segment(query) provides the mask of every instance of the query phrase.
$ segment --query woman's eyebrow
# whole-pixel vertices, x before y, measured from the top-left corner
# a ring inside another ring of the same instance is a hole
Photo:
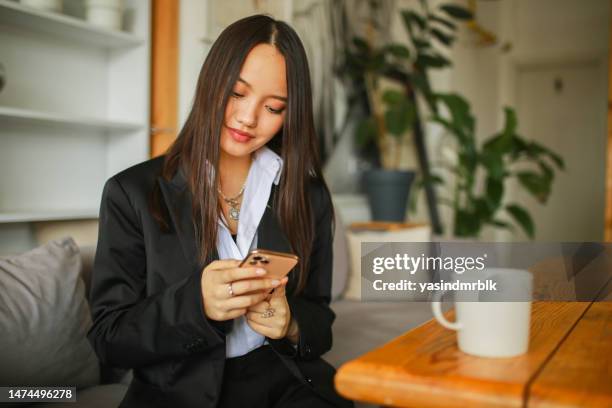
[[[274,95],[269,95],[269,97],[273,98],[278,99],[284,102],[287,102],[287,98],[282,96]],[[245,80],[244,79],[239,77],[238,80],[240,82],[244,83],[247,87],[252,88],[251,84],[250,84]]]

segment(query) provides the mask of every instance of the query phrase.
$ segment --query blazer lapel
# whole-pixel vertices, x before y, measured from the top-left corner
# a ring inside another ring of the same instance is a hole
[[[259,225],[258,228],[258,248],[281,252],[292,252],[291,247],[280,225],[277,217],[273,208],[274,198],[278,187],[273,185],[267,205]]]
[[[195,232],[192,220],[192,197],[187,185],[185,176],[181,166],[175,174],[171,181],[167,181],[162,176],[158,177],[158,181],[173,223],[185,257],[185,259],[191,270],[195,269],[199,270],[209,263],[219,258],[216,247],[203,265],[197,261],[197,245],[195,237]]]
[[[265,249],[278,252],[293,253],[288,239],[282,229],[275,211],[273,207],[274,199],[278,189],[278,185],[273,185],[267,206],[260,222],[258,229],[258,242],[257,247],[261,249]],[[289,281],[286,287],[286,293],[288,297],[292,295],[296,284],[294,276],[294,272],[290,272],[289,277]],[[297,269],[297,265],[293,270],[294,271]]]

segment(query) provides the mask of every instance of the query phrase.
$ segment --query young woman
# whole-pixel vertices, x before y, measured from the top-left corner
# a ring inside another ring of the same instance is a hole
[[[224,30],[213,45],[200,72],[192,110],[176,141],[164,156],[138,164],[108,179],[102,195],[99,236],[90,297],[94,322],[88,336],[103,365],[133,369],[133,378],[121,407],[351,407],[352,403],[341,398],[333,389],[334,368],[319,357],[331,348],[334,313],[329,309],[332,259],[333,211],[329,192],[321,173],[313,122],[311,92],[307,58],[297,34],[286,24],[261,14],[241,19]],[[283,280],[268,279],[265,269],[239,267],[239,263],[253,247],[297,254],[301,261]]]

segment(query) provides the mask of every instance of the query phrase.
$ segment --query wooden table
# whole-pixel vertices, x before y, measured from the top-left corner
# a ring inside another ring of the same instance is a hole
[[[395,339],[385,345],[341,366],[335,378],[335,384],[339,393],[350,399],[384,405],[405,407],[612,407],[612,295],[600,296],[600,302],[533,302],[529,352],[521,356],[510,358],[480,358],[462,353],[457,348],[455,332],[443,328],[433,319]],[[612,281],[602,293],[612,293]],[[447,314],[451,320],[454,314],[451,310]]]

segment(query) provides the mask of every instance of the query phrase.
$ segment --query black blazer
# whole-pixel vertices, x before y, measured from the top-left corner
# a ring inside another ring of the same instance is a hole
[[[108,366],[133,369],[134,376],[121,407],[214,407],[219,399],[225,359],[225,334],[231,329],[232,321],[220,322],[208,319],[204,313],[200,282],[203,268],[218,257],[216,251],[204,265],[197,262],[194,232],[191,220],[191,197],[183,172],[179,169],[169,183],[159,176],[163,162],[163,156],[136,165],[110,178],[105,184],[101,202],[98,244],[94,263],[90,299],[93,321],[88,338],[102,363]],[[309,194],[315,217],[316,236],[310,260],[310,273],[305,290],[298,296],[294,296],[291,278],[286,291],[290,309],[301,330],[297,351],[287,339],[268,339],[272,347],[293,374],[324,398],[341,406],[351,406],[333,391],[334,368],[319,357],[332,346],[331,326],[336,314],[329,308],[331,284],[332,259],[331,200],[319,183],[311,182]],[[274,188],[258,229],[258,247],[278,251],[291,251],[288,242],[271,207]],[[172,223],[170,232],[162,232],[150,213],[148,205],[149,195],[155,183],[159,183]]]

